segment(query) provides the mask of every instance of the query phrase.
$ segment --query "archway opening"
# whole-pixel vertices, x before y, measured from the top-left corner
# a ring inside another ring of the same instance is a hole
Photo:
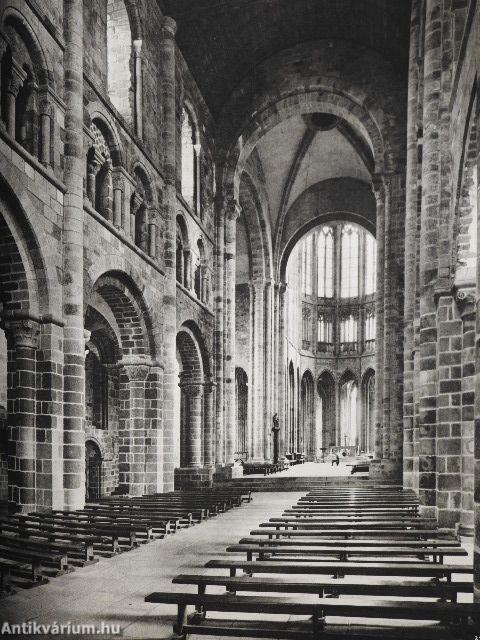
[[[177,363],[179,374],[179,393],[177,390],[176,401],[178,414],[177,430],[175,438],[180,447],[176,457],[180,462],[180,467],[201,467],[204,461],[203,431],[204,421],[204,408],[203,404],[204,388],[204,371],[201,348],[196,337],[188,327],[182,327],[177,334],[176,342],[177,352]]]
[[[102,457],[100,449],[96,443],[91,440],[87,440],[85,444],[85,496],[87,501],[94,501],[99,499],[102,494]]]
[[[339,432],[338,445],[343,448],[351,455],[355,454],[358,450],[360,438],[359,428],[358,393],[358,383],[351,374],[347,373],[342,379],[339,386],[340,418],[340,428]]]
[[[248,459],[248,377],[245,371],[241,367],[236,367],[235,372],[235,389],[236,405],[237,427],[236,458],[244,460]]]

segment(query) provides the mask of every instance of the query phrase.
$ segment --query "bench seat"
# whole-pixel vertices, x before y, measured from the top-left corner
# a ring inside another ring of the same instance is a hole
[[[290,556],[308,555],[315,556],[336,556],[342,561],[346,561],[352,557],[376,557],[380,562],[380,557],[390,558],[404,556],[413,557],[418,556],[423,558],[425,556],[432,557],[433,562],[443,562],[444,556],[464,557],[468,555],[467,551],[460,547],[456,548],[428,548],[416,549],[401,547],[352,547],[348,546],[338,547],[320,547],[310,548],[298,546],[271,546],[267,547],[259,545],[245,544],[238,544],[227,546],[226,551],[230,553],[246,553],[248,561],[257,556],[263,560],[266,555],[289,556],[289,561],[293,560]],[[301,558],[294,561],[312,560]]]
[[[241,591],[295,593],[310,593],[324,596],[337,597],[341,595],[372,596],[416,597],[425,598],[440,598],[456,602],[458,592],[471,594],[473,590],[473,582],[417,582],[413,581],[391,582],[384,581],[380,584],[360,582],[344,582],[340,581],[330,582],[303,582],[268,578],[241,577],[232,577],[191,574],[182,574],[171,580],[175,584],[186,584],[197,585],[201,594],[209,586],[224,586],[228,592]]]
[[[404,563],[328,562],[317,563],[313,562],[305,562],[292,564],[288,560],[283,562],[269,561],[210,560],[203,566],[210,569],[228,569],[233,577],[238,569],[252,574],[257,573],[312,574],[342,576],[347,575],[381,576],[411,576],[440,579],[445,578],[450,582],[452,573],[467,575],[473,574],[473,567],[463,565],[451,565],[428,563]]]
[[[383,600],[370,601],[361,603],[345,599],[335,600],[322,598],[311,602],[299,602],[294,598],[263,596],[245,596],[200,594],[169,592],[154,592],[145,597],[145,602],[178,605],[177,622],[174,629],[177,637],[185,637],[194,628],[187,623],[187,607],[191,605],[195,606],[197,613],[194,620],[204,619],[207,611],[262,614],[305,616],[309,618],[310,637],[316,639],[323,637],[327,623],[326,618],[330,616],[381,619],[386,618],[398,620],[437,620],[449,624],[456,623],[455,630],[457,634],[464,626],[463,633],[470,628],[470,633],[474,627],[468,627],[469,621],[472,617],[477,618],[479,613],[477,605],[471,603],[433,602],[414,602]],[[209,631],[212,636],[214,632],[207,622],[195,626],[196,629],[203,629],[205,634]],[[225,635],[237,635],[235,627],[229,626],[232,632]],[[287,637],[298,637],[292,629]],[[264,626],[266,621],[258,621]],[[245,637],[258,637],[258,634]],[[252,620],[253,629],[257,627]],[[383,629],[390,635],[390,630]]]

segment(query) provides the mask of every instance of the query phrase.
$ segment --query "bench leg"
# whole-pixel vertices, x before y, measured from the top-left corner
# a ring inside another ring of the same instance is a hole
[[[182,604],[178,604],[177,617],[177,621],[173,628],[174,634],[174,638],[177,640],[186,640],[187,635],[184,631],[184,627],[187,623],[187,605]]]
[[[321,636],[326,624],[325,617],[314,613],[311,618],[312,622],[312,634],[314,640],[320,640]]]
[[[206,616],[206,610],[203,605],[197,604],[195,607],[195,612],[190,616],[191,622],[198,623],[204,620]],[[204,595],[206,591],[206,585],[198,585],[198,595]]]

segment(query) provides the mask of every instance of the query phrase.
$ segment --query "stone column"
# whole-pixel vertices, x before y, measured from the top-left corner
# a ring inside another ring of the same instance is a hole
[[[410,31],[407,125],[406,207],[405,234],[405,286],[404,309],[404,416],[403,420],[404,432],[403,457],[403,485],[408,488],[414,488],[414,462],[418,455],[415,444],[414,370],[415,332],[414,324],[417,289],[416,275],[417,269],[417,232],[418,210],[418,139],[417,135],[419,90],[419,72],[418,57],[421,32],[420,23],[420,0],[412,0]]]
[[[200,468],[202,465],[202,413],[203,389],[201,384],[181,383],[181,389],[185,396],[186,416],[186,453],[185,466],[192,468]]]
[[[272,408],[273,386],[273,289],[271,280],[267,280],[265,284],[265,305],[264,368],[264,415],[262,428],[264,435],[264,460],[271,460],[271,451],[272,441],[271,428],[273,412]]]
[[[175,417],[173,413],[175,388],[178,383],[176,372],[176,209],[176,119],[175,82],[175,43],[176,23],[171,17],[164,17],[159,48],[162,65],[160,84],[160,90],[163,102],[163,122],[162,141],[164,152],[164,194],[165,217],[164,258],[165,279],[163,303],[164,317],[164,375],[163,420],[164,471],[164,491],[172,491],[174,482],[174,464],[173,460]]]
[[[142,39],[133,40],[134,60],[134,75],[135,97],[135,131],[138,138],[142,138],[143,134],[143,114],[142,103],[143,89],[142,66]]]
[[[204,424],[203,435],[204,457],[204,467],[212,467],[215,463],[214,438],[214,385],[211,381],[204,384]]]
[[[85,496],[84,416],[85,412],[85,345],[83,323],[83,181],[84,166],[83,145],[83,6],[76,0],[64,0],[65,45],[64,60],[65,88],[64,98],[66,106],[65,121],[64,183],[66,188],[63,213],[63,284],[64,346],[64,394],[67,399],[71,389],[76,389],[74,402],[64,401],[64,491],[65,509],[77,509],[83,507]]]
[[[121,442],[121,468],[123,472],[123,482],[119,483],[126,487],[128,495],[139,496],[145,494],[146,452],[145,396],[145,382],[150,368],[144,364],[132,364],[123,364],[125,376],[123,383],[123,398],[129,403],[124,407],[128,415],[124,415],[123,428],[119,435]]]
[[[9,500],[14,503],[21,512],[35,511],[36,505],[36,355],[40,330],[38,323],[28,320],[5,322],[8,351],[7,372],[7,402],[8,472]]]
[[[215,312],[215,323],[213,339],[216,383],[215,430],[215,461],[217,465],[221,465],[225,462],[224,441],[224,346],[224,252],[225,248],[224,209],[224,198],[217,194],[215,201],[215,221],[216,239],[214,251],[215,263],[215,292],[214,296]]]
[[[389,230],[385,230],[384,341],[384,457],[383,470],[384,478],[402,482],[403,437],[403,364],[404,342],[403,324],[404,298],[404,283],[402,275],[404,260],[404,246],[405,184],[403,174],[399,173],[385,176],[386,190],[385,223]]]
[[[161,492],[163,488],[163,465],[164,461],[163,450],[162,412],[163,376],[163,371],[161,366],[152,365],[148,367],[148,373],[145,384],[145,410],[144,414],[145,434],[145,494],[151,494],[157,492]]]
[[[26,79],[26,73],[17,65],[13,62],[12,69],[12,76],[9,81],[6,91],[7,129],[8,132],[12,138],[16,138],[16,101],[18,94]]]
[[[376,297],[376,331],[375,354],[376,361],[375,380],[375,395],[376,403],[375,426],[375,460],[380,461],[383,457],[383,410],[384,376],[383,372],[384,362],[384,279],[383,275],[385,251],[384,237],[385,233],[385,188],[383,180],[380,176],[376,176],[373,185],[377,206],[376,219],[377,225],[377,274]],[[338,411],[336,406],[336,415],[338,421]]]
[[[280,429],[279,436],[279,457],[283,457],[286,450],[286,438],[287,425],[289,417],[286,412],[286,402],[287,394],[286,375],[287,367],[285,354],[286,306],[285,301],[286,283],[279,283],[278,326],[278,356],[277,361],[278,409],[279,425]]]
[[[237,202],[231,199],[226,207],[225,226],[225,303],[224,307],[225,317],[224,389],[225,397],[225,462],[229,464],[233,463],[236,444],[236,410],[235,387],[235,294],[236,264],[235,260],[236,254],[236,222],[240,212]]]
[[[475,311],[476,309],[476,335],[475,358],[475,369],[476,373],[475,382],[475,411],[474,434],[474,515],[475,528],[474,539],[474,598],[475,602],[480,602],[480,260],[477,259],[476,290]],[[477,136],[477,202],[480,202],[480,136]],[[477,77],[477,86],[476,119],[477,131],[480,130],[480,101],[477,99],[480,92],[480,81]],[[477,247],[480,247],[480,225],[478,219],[480,211],[477,211]]]
[[[440,199],[440,166],[441,162],[440,143],[439,99],[442,64],[442,41],[441,0],[426,0],[425,28],[424,78],[422,187],[419,289],[420,293],[419,398],[419,493],[422,515],[436,517],[436,465],[437,381],[437,314],[435,292],[438,268],[438,234]]]
[[[265,381],[264,375],[265,371],[264,349],[265,343],[264,319],[265,301],[264,290],[265,284],[263,280],[254,280],[251,285],[251,295],[253,319],[253,334],[252,338],[253,342],[252,357],[252,379],[250,384],[252,407],[252,458],[254,462],[263,462],[265,453],[264,448],[264,422],[265,418],[264,407]]]
[[[0,60],[2,59],[7,50],[8,46],[9,45],[1,33],[0,36]],[[3,120],[1,112],[0,115],[0,126],[3,130],[5,128],[6,122]],[[0,105],[2,100],[2,87],[0,83]]]
[[[122,221],[124,217],[124,183],[123,179],[121,175],[116,172],[113,176],[113,222],[114,226],[118,229],[122,229]]]
[[[461,447],[461,512],[458,533],[463,536],[473,536],[474,532],[473,505],[474,440],[474,411],[475,389],[475,300],[474,289],[458,291],[457,296],[462,322],[462,367],[461,382],[462,386]]]
[[[41,163],[45,166],[51,166],[51,135],[53,116],[53,108],[47,99],[41,100],[40,111],[40,141],[39,158]]]

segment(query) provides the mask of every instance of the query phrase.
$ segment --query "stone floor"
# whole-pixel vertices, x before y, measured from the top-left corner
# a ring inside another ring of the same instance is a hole
[[[110,559],[102,559],[99,563],[79,569],[72,573],[52,580],[49,584],[28,591],[24,590],[0,601],[0,635],[2,622],[17,623],[33,620],[39,624],[75,625],[90,624],[100,629],[102,624],[119,625],[123,637],[153,639],[171,638],[175,611],[173,606],[148,604],[144,602],[145,595],[153,591],[183,589],[183,585],[171,585],[172,578],[179,573],[204,572],[203,565],[208,559],[226,557],[225,547],[246,535],[262,521],[272,516],[280,515],[283,509],[295,503],[302,494],[292,492],[284,493],[255,493],[253,502],[249,504],[168,537]],[[56,634],[59,638],[75,636]],[[102,637],[115,637],[108,633]],[[471,555],[468,559],[461,562],[471,562]],[[27,634],[21,637],[34,637]]]

